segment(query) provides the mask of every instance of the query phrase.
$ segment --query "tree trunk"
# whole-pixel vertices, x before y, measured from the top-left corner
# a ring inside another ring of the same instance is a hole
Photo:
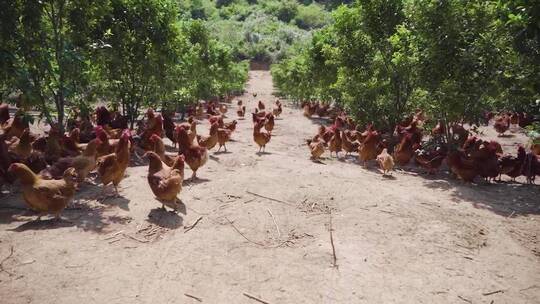
[[[60,129],[60,133],[63,134],[65,129],[64,126],[64,119],[65,111],[64,102],[64,98],[63,93],[60,92],[58,96],[59,96],[59,105],[57,106],[58,116],[58,125]]]

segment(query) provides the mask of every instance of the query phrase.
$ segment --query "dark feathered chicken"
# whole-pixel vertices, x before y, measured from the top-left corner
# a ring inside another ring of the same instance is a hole
[[[128,129],[128,119],[117,111],[115,111],[113,115],[113,117],[110,123],[110,127],[113,129],[122,129],[120,130]]]
[[[165,132],[165,136],[173,143],[174,147],[176,147],[177,140],[175,134],[175,124],[169,112],[164,111],[162,112],[163,124],[163,128]]]
[[[110,127],[111,120],[112,118],[110,113],[107,109],[107,108],[103,106],[99,106],[96,110],[96,123],[98,126],[102,126],[109,125]]]
[[[9,108],[8,104],[6,104],[2,103],[1,105],[0,103],[0,126],[7,122],[10,118],[9,112]]]
[[[429,174],[434,174],[440,167],[447,154],[447,150],[443,147],[437,147],[436,149],[431,151],[417,149],[415,152],[415,163],[427,170]]]
[[[514,182],[517,177],[521,175],[522,168],[525,160],[526,154],[525,150],[523,146],[518,147],[517,157],[510,155],[503,156],[499,161],[499,172],[500,170],[499,180],[501,180],[501,175],[504,174],[510,177]]]

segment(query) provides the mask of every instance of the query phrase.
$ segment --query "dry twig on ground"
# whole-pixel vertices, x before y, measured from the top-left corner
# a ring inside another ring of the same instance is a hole
[[[15,274],[8,271],[4,268],[3,263],[13,256],[14,250],[13,246],[11,246],[10,249],[10,254],[6,257],[0,262],[0,272],[4,272],[8,274],[9,276],[13,276]]]
[[[185,229],[184,233],[186,233],[195,227],[203,217],[201,215],[192,225],[184,227],[186,228],[183,229]]]
[[[261,299],[244,292],[243,295],[258,302],[265,304],[270,304],[270,303],[265,301]]]

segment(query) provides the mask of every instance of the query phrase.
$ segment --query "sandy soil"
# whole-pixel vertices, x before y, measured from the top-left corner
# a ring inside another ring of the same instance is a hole
[[[63,217],[70,222],[30,222],[36,215],[25,210],[19,192],[3,198],[0,207],[0,303],[199,303],[185,294],[197,297],[205,303],[258,303],[245,293],[271,303],[537,303],[540,298],[540,247],[538,243],[540,204],[540,187],[513,183],[465,185],[453,180],[445,173],[427,177],[414,167],[393,173],[393,178],[383,178],[372,163],[370,170],[363,169],[352,157],[345,160],[330,158],[319,164],[310,161],[304,139],[315,133],[319,121],[304,118],[298,109],[286,105],[265,154],[258,155],[252,136],[252,119],[241,120],[227,153],[213,154],[207,165],[197,173],[201,182],[186,185],[180,196],[186,207],[183,215],[160,211],[146,182],[147,165],[140,163],[128,168],[128,176],[121,184],[121,198],[98,202],[93,199],[100,190],[100,186],[85,185]],[[258,92],[257,99],[273,102],[271,77],[267,72],[251,72],[247,95],[242,97],[251,111],[256,104],[251,92]],[[502,140],[510,151],[512,143],[524,140],[520,134]],[[332,235],[337,260],[334,268],[330,231]],[[205,121],[199,132],[206,135],[208,125]],[[190,230],[185,229],[201,217],[199,223]],[[228,116],[236,119],[234,106]]]

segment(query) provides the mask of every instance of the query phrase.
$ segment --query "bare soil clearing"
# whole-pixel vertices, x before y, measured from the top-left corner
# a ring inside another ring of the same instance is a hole
[[[128,176],[120,185],[121,198],[98,202],[94,200],[102,187],[86,184],[63,216],[66,222],[30,222],[36,215],[26,210],[19,193],[1,198],[0,211],[0,303],[200,303],[257,303],[256,298],[272,303],[537,303],[540,298],[540,246],[537,241],[540,230],[540,187],[512,183],[464,185],[443,173],[428,177],[415,168],[394,172],[392,178],[383,178],[372,163],[370,171],[362,168],[353,157],[341,160],[327,158],[322,164],[312,163],[304,140],[316,132],[318,121],[305,118],[299,109],[286,105],[264,154],[256,154],[258,148],[252,139],[252,123],[249,115],[239,123],[226,153],[212,153],[207,165],[198,172],[198,183],[186,183],[180,197],[187,208],[178,215],[160,210],[146,181],[147,164],[141,163],[127,169]],[[247,94],[241,98],[251,112],[260,98],[269,107],[273,101],[271,77],[268,72],[253,71],[250,75]],[[509,151],[515,151],[511,144],[525,140],[517,133],[512,137],[500,139]],[[209,123],[205,121],[197,130],[206,136]],[[228,120],[237,118],[234,104],[229,109]],[[337,266],[333,267],[331,229]],[[494,136],[489,127],[485,136]]]

